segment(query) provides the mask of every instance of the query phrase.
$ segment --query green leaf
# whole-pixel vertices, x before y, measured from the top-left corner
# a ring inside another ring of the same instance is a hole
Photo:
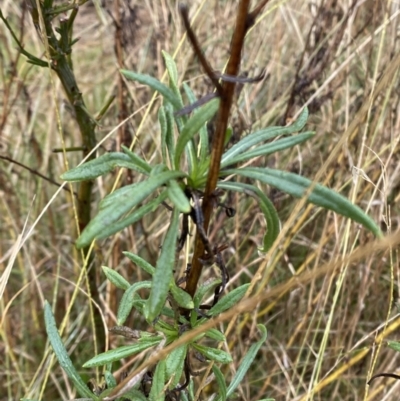
[[[230,363],[232,362],[232,358],[229,353],[226,352],[222,350],[201,345],[192,342],[191,346],[198,351],[208,359],[211,360],[221,363]]]
[[[221,188],[227,190],[231,190],[240,192],[245,193],[253,197],[258,201],[260,208],[264,215],[267,225],[267,231],[264,237],[263,242],[263,246],[258,248],[262,252],[267,252],[272,246],[279,233],[280,229],[280,225],[279,218],[278,214],[272,202],[264,194],[260,189],[252,185],[241,183],[237,183],[226,181],[217,183],[218,188]]]
[[[86,397],[95,400],[99,400],[99,398],[91,392],[78,373],[72,363],[62,341],[57,329],[55,320],[49,303],[45,300],[44,307],[44,314],[46,331],[51,345],[62,368],[73,383],[75,388],[82,397]]]
[[[105,197],[100,203],[100,208],[98,214],[90,222],[81,234],[76,243],[77,248],[82,248],[89,245],[91,241],[98,237],[104,237],[104,232],[105,228],[117,222],[118,227],[124,226],[117,221],[125,214],[158,188],[170,180],[184,176],[184,173],[177,171],[167,171],[160,174],[153,176],[142,182],[126,186],[116,190],[111,194]],[[154,205],[153,203],[150,210]]]
[[[219,398],[221,401],[225,401],[227,397],[227,389],[226,385],[225,378],[221,371],[217,365],[213,364],[212,366],[212,370],[215,376],[217,384],[217,386],[219,390]]]
[[[165,367],[166,363],[165,360],[160,360],[162,361],[159,361],[156,367],[152,380],[152,385],[149,396],[149,400],[152,401],[164,401],[165,397],[164,385],[165,383]]]
[[[178,73],[175,61],[174,60],[167,52],[163,51],[162,52],[168,73],[170,79],[173,84],[173,85],[177,87],[178,81]]]
[[[382,237],[382,232],[376,223],[360,208],[341,195],[334,191],[319,184],[315,184],[308,198],[309,202],[347,217],[369,229],[375,236]],[[239,175],[263,182],[295,197],[300,198],[305,195],[309,187],[313,184],[311,180],[296,174],[267,168],[245,168],[241,169],[223,170],[226,175],[235,174]]]
[[[168,380],[172,379],[169,385],[170,390],[171,389],[175,388],[178,384],[182,374],[183,370],[188,346],[185,344],[176,348],[167,356],[166,361],[166,379]]]
[[[180,159],[186,145],[201,128],[204,124],[212,118],[218,109],[219,105],[219,99],[214,99],[199,109],[197,113],[192,116],[186,123],[180,135],[176,146],[175,157],[175,168],[179,170]]]
[[[145,288],[151,288],[153,282],[149,281],[143,281],[136,283],[129,287],[124,293],[122,297],[118,308],[117,319],[117,325],[122,325],[124,324],[132,309],[135,300],[134,295],[138,290]]]
[[[200,140],[200,148],[196,152],[195,145],[193,139],[189,140],[186,146],[185,151],[187,156],[188,164],[188,168],[189,174],[192,179],[200,174],[199,168],[199,164],[202,165],[204,164],[204,159],[209,156],[208,137],[208,131],[205,123],[198,131]],[[193,103],[197,100],[196,97],[188,85],[184,84],[184,88],[187,96],[190,103]],[[200,110],[197,108],[193,112],[193,116]]]
[[[163,55],[168,73],[170,80],[170,86],[176,96],[179,100],[181,104],[180,108],[184,107],[183,106],[183,103],[181,95],[179,90],[178,83],[178,73],[175,61],[174,60],[167,52],[163,51],[162,50],[162,55]]]
[[[153,278],[153,283],[150,295],[145,307],[145,316],[148,322],[153,322],[159,315],[166,301],[175,263],[176,244],[178,232],[179,214],[178,210],[174,209],[171,220],[171,223],[162,246],[160,257],[158,259],[155,272]]]
[[[150,176],[158,176],[158,175],[169,171],[168,167],[165,164],[161,163],[162,164],[157,164],[152,167],[150,174]]]
[[[188,309],[193,309],[194,305],[193,301],[190,295],[186,291],[179,287],[172,281],[173,284],[170,284],[170,290],[173,297],[179,306]]]
[[[20,401],[41,401],[38,399],[33,399],[25,398],[21,398]]]
[[[142,315],[144,315],[144,308],[147,301],[140,298],[139,294],[134,294],[134,298],[133,305],[136,310]],[[172,309],[165,306],[162,308],[161,315],[162,315],[172,319],[176,318],[176,314]]]
[[[289,137],[285,137],[273,142],[258,146],[254,149],[242,153],[235,157],[229,159],[229,161],[225,163],[221,163],[221,168],[225,168],[229,165],[235,164],[241,162],[261,156],[265,156],[297,145],[309,139],[316,134],[313,132],[306,132],[293,136]]]
[[[174,279],[172,278],[169,284],[169,288],[174,298],[177,302],[179,306],[184,307],[191,310],[194,306],[193,302],[190,296],[187,292],[180,288],[176,285]],[[123,252],[124,255],[128,257],[131,261],[151,275],[153,276],[156,270],[153,266],[143,259],[137,255],[127,252]]]
[[[194,145],[193,138],[191,138],[186,144],[185,148],[185,152],[188,166],[188,175],[191,176],[195,176],[197,175],[198,167],[198,160],[196,152]]]
[[[155,267],[154,267],[149,263],[142,258],[135,254],[128,252],[123,252],[124,255],[128,257],[131,261],[139,267],[141,268],[149,274],[153,276],[153,275],[155,271]]]
[[[221,279],[217,279],[209,282],[199,287],[196,292],[193,300],[194,302],[194,307],[195,309],[199,309],[199,307],[202,301],[204,296],[210,291],[215,289],[215,288],[222,283]],[[193,328],[201,324],[199,319],[198,321],[198,316],[197,312],[193,311],[192,310],[190,317],[190,322]]]
[[[158,336],[155,336],[150,338],[146,338],[145,341],[140,341],[132,345],[122,346],[118,348],[104,352],[92,358],[83,365],[84,368],[88,368],[92,367],[105,365],[112,362],[119,361],[124,358],[138,353],[157,345],[162,341],[162,337]]]
[[[134,308],[142,315],[143,315],[143,311],[146,301],[142,299],[141,298],[138,294],[134,294],[134,297],[135,299],[133,303]]]
[[[172,338],[175,339],[179,337],[178,329],[166,322],[160,319],[158,319],[154,325],[155,329],[156,330],[163,333],[167,338],[167,344],[168,342],[168,338]]]
[[[61,179],[68,181],[79,181],[90,180],[105,174],[117,167],[122,167],[135,170],[145,174],[148,172],[132,161],[131,157],[126,154],[118,152],[113,152],[111,153],[107,153],[95,159],[69,170],[61,175]]]
[[[231,139],[231,138],[233,134],[233,129],[230,127],[228,127],[225,133],[224,145],[224,149],[225,148]]]
[[[140,390],[132,388],[134,389],[130,389],[128,392],[124,393],[123,397],[121,398],[116,399],[120,401],[122,400],[141,401],[148,401],[147,397],[140,391]]]
[[[272,127],[254,132],[250,134],[231,147],[228,151],[223,154],[221,161],[221,165],[226,166],[230,164],[230,160],[236,156],[242,153],[253,146],[265,141],[273,138],[280,135],[286,135],[294,133],[300,131],[305,125],[307,121],[308,117],[308,109],[304,108],[301,113],[297,120],[292,124],[286,127]]]
[[[116,380],[111,372],[111,371],[106,370],[104,373],[104,377],[107,389],[113,389],[117,384]]]
[[[223,333],[222,333],[218,330],[214,328],[213,328],[211,329],[210,329],[205,332],[205,336],[213,339],[219,342],[223,341],[227,340],[226,339]]]
[[[245,284],[230,292],[221,299],[206,313],[209,315],[214,316],[223,312],[224,311],[229,309],[238,303],[242,299],[246,292],[250,284]]]
[[[173,91],[165,85],[155,78],[145,74],[136,73],[131,71],[125,70],[120,70],[123,75],[128,79],[136,81],[149,87],[158,92],[169,102],[173,105],[176,110],[179,110],[181,107],[181,103],[179,99]]]
[[[192,176],[194,171],[195,173],[198,169],[198,162],[197,151],[196,153],[194,142],[192,137],[186,144],[185,148],[185,152],[187,160],[187,165],[188,165],[187,169],[189,176]],[[175,118],[174,122],[175,121],[178,127],[179,134],[183,131],[184,125],[187,122],[188,118],[186,117],[181,117],[179,118]]]
[[[181,395],[182,401],[189,401],[188,394],[184,393],[186,392],[181,392],[180,397]],[[195,397],[191,397],[190,400],[193,400],[194,398]],[[191,378],[190,381],[191,382],[192,382]],[[189,385],[190,387],[190,382]]]
[[[199,144],[200,148],[198,153],[199,157],[200,165],[201,163],[202,165],[209,155],[209,147],[208,132],[207,127],[208,126],[204,125],[199,129],[199,137],[200,139]],[[190,104],[194,103],[198,100],[197,98],[189,86],[185,83],[184,82],[183,87],[184,89]],[[193,115],[197,113],[198,109],[193,110]]]
[[[131,213],[123,217],[119,220],[114,223],[107,226],[100,232],[96,239],[103,239],[108,237],[122,230],[136,222],[142,219],[147,214],[155,211],[161,203],[167,199],[168,192],[165,190],[158,196],[152,200],[147,202],[145,205],[140,207]]]
[[[170,163],[171,166],[173,166],[175,155],[175,148],[174,131],[175,123],[173,107],[172,108],[171,104],[167,103],[164,107],[165,111],[166,121],[166,130],[167,128],[166,134],[165,132],[166,137],[165,139],[168,151]]]
[[[128,207],[122,200],[131,197],[133,192],[136,196],[133,203],[134,207],[143,200],[149,195],[157,189],[162,188],[169,179],[174,179],[174,176],[168,177],[168,173],[177,173],[175,172],[165,171],[163,176],[159,182],[161,173],[158,175],[154,174],[143,181],[129,185],[127,185],[117,189],[113,192],[109,194],[102,199],[99,204],[99,212],[100,212],[106,209],[114,209],[119,200],[124,207],[122,215],[132,209],[131,202]],[[139,190],[140,191],[144,190],[146,192],[138,194],[136,192]]]
[[[163,106],[161,106],[158,113],[158,118],[160,126],[161,132],[161,145],[162,159],[164,164],[168,165],[167,154],[167,145],[166,141],[167,135],[167,122],[166,118],[165,109]],[[171,160],[171,164],[172,166],[172,162]]]
[[[183,213],[189,213],[191,210],[191,206],[189,200],[184,192],[176,180],[172,180],[168,182],[168,196],[171,201],[178,210]]]
[[[144,160],[133,152],[127,147],[123,145],[121,145],[121,146],[123,150],[129,157],[133,163],[137,166],[137,170],[149,174],[151,170],[151,166]]]
[[[400,342],[394,341],[388,341],[387,343],[388,347],[398,352],[400,352]]]
[[[187,391],[189,400],[195,400],[194,381],[193,379],[190,379],[189,384],[187,388]],[[183,394],[187,395],[186,394],[185,392],[182,392],[182,396]]]
[[[261,339],[251,346],[239,367],[227,390],[227,397],[233,394],[233,393],[237,388],[242,381],[249,368],[252,364],[254,360],[257,353],[266,340],[267,336],[267,331],[264,325],[260,324],[256,326],[261,332],[262,336]],[[217,400],[220,401],[221,399]]]
[[[102,266],[102,269],[106,276],[108,280],[118,288],[125,290],[127,290],[130,286],[129,282],[121,275],[119,273],[112,269],[106,266]]]

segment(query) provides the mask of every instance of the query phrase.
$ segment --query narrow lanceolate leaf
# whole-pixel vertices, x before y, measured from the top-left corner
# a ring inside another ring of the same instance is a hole
[[[219,99],[214,99],[199,109],[197,113],[192,116],[186,123],[182,130],[176,145],[175,156],[175,168],[179,170],[180,159],[186,145],[201,128],[208,121],[212,118],[218,109],[219,105]]]
[[[139,267],[141,268],[148,273],[148,274],[153,275],[155,271],[155,268],[149,263],[139,256],[135,254],[128,252],[123,252],[124,255],[128,257],[131,261]]]
[[[121,72],[126,78],[131,80],[136,81],[149,87],[158,92],[169,102],[173,105],[176,110],[179,110],[181,107],[181,103],[179,99],[173,91],[165,85],[155,78],[145,74],[136,73],[131,71],[125,70],[121,70]]]
[[[169,388],[172,389],[176,387],[180,380],[183,370],[186,356],[187,352],[187,344],[183,345],[175,349],[167,356],[166,361],[166,381],[170,381]]]
[[[76,245],[79,249],[90,244],[93,239],[101,236],[105,228],[117,222],[124,215],[158,188],[170,180],[182,177],[186,174],[182,172],[174,171],[168,171],[149,177],[146,181],[126,186],[118,189],[103,199],[100,203],[100,208],[98,213],[91,221],[82,233],[77,241]]]
[[[151,171],[150,176],[158,176],[158,175],[169,171],[168,167],[164,164],[163,163],[159,164],[156,164],[152,167]]]
[[[155,370],[152,380],[152,385],[149,396],[149,400],[152,401],[164,401],[165,397],[164,385],[165,383],[165,367],[166,363],[165,360],[160,360],[162,361],[159,361]]]
[[[259,341],[252,345],[241,363],[232,381],[228,387],[227,392],[227,397],[232,395],[242,381],[245,375],[252,364],[254,360],[257,353],[266,340],[267,336],[267,331],[264,325],[260,324],[256,326],[261,332],[262,335]]]
[[[388,341],[387,343],[388,347],[389,347],[394,350],[398,352],[400,352],[400,343],[395,341]]]
[[[172,278],[175,261],[176,243],[178,234],[179,212],[175,207],[172,216],[171,223],[162,246],[160,257],[158,259],[155,272],[153,278],[153,283],[150,295],[145,307],[145,314],[146,318],[149,322],[153,322],[158,317],[167,298],[170,282]]]
[[[57,329],[55,320],[49,303],[45,300],[44,309],[44,314],[46,331],[51,345],[62,368],[73,383],[75,388],[82,397],[86,397],[95,400],[99,400],[99,398],[91,392],[74,367],[65,348]]]
[[[230,160],[236,156],[244,152],[251,147],[278,136],[292,134],[301,130],[305,125],[307,121],[308,117],[308,112],[307,108],[304,108],[297,120],[289,126],[285,127],[272,127],[254,132],[244,138],[234,145],[222,156],[221,165],[226,166],[230,164]]]
[[[229,353],[226,352],[222,350],[201,345],[192,342],[191,346],[198,351],[204,356],[208,359],[211,360],[221,363],[228,363],[232,362],[232,358]]]
[[[223,333],[222,333],[218,330],[213,328],[211,329],[210,329],[205,332],[205,336],[213,339],[220,342],[223,341],[227,340],[226,339]]]
[[[219,398],[221,401],[225,401],[226,399],[227,393],[227,389],[226,385],[225,378],[221,371],[217,365],[213,364],[212,366],[212,370],[215,376],[217,384],[217,386],[219,390]]]
[[[194,305],[193,301],[190,295],[184,290],[176,285],[173,281],[170,284],[170,290],[173,297],[179,306],[188,309],[193,309]]]
[[[279,233],[280,229],[280,225],[279,218],[278,214],[273,204],[269,199],[260,189],[255,186],[247,184],[226,181],[224,182],[220,182],[216,185],[220,188],[227,190],[231,190],[240,192],[245,193],[255,198],[259,204],[260,208],[264,215],[267,225],[267,231],[264,237],[263,242],[263,246],[258,248],[262,252],[267,252],[272,246]]]
[[[245,284],[230,292],[225,296],[221,299],[206,313],[209,315],[214,316],[223,312],[231,308],[235,305],[242,299],[246,292],[250,284]]]
[[[169,77],[171,82],[176,86],[178,85],[178,73],[175,61],[174,60],[170,55],[170,54],[165,51],[161,51],[165,62]]]
[[[189,213],[191,210],[191,206],[189,200],[184,192],[176,180],[171,180],[168,184],[168,196],[171,201],[178,210],[183,213]]]
[[[189,176],[195,176],[197,175],[198,167],[198,160],[194,144],[193,138],[187,142],[185,147],[185,151],[187,162],[188,167],[187,171]]]
[[[132,388],[134,389],[130,389],[128,392],[124,393],[123,398],[118,398],[118,400],[119,400],[123,399],[124,401],[128,400],[133,401],[148,401],[147,397],[140,391],[140,390]]]
[[[145,173],[149,174],[151,170],[151,166],[144,160],[133,152],[127,147],[123,145],[121,145],[122,149],[123,149],[124,153],[128,155],[133,163],[137,166],[137,169],[142,171]]]
[[[221,280],[220,279],[216,279],[216,280],[209,281],[209,282],[203,285],[198,288],[193,299],[194,303],[194,308],[196,309],[191,312],[190,318],[190,322],[193,328],[201,324],[201,318],[199,321],[197,312],[195,310],[199,309],[200,304],[201,304],[204,297],[209,291],[214,290],[217,286],[221,284]]]
[[[116,387],[117,383],[115,378],[111,372],[107,370],[104,373],[104,377],[107,389],[111,389],[115,387]]]
[[[160,126],[161,134],[161,143],[162,159],[164,164],[168,166],[167,153],[167,145],[166,141],[167,135],[167,122],[166,117],[165,110],[164,106],[161,106],[158,113],[158,118]]]
[[[173,108],[171,104],[167,103],[164,107],[165,111],[166,121],[166,137],[165,139],[168,151],[170,163],[171,163],[171,167],[173,165],[175,156],[175,146],[174,131],[175,123],[174,116],[174,112]]]
[[[168,344],[169,343],[168,338],[176,338],[179,336],[178,329],[166,322],[160,319],[158,319],[155,324],[154,326],[157,331],[157,332],[161,332],[166,336],[167,340]]]
[[[102,269],[106,276],[108,280],[118,288],[125,290],[127,290],[130,286],[129,282],[121,275],[119,273],[112,269],[108,267],[102,265]]]
[[[88,368],[98,366],[102,366],[112,362],[119,361],[124,358],[138,353],[157,345],[162,341],[162,337],[156,336],[145,340],[132,345],[123,346],[100,354],[91,359],[84,364],[83,367]]]
[[[85,163],[66,172],[61,175],[61,179],[68,181],[77,181],[90,180],[105,174],[117,167],[122,167],[135,170],[145,174],[148,172],[136,163],[132,161],[131,157],[126,154],[118,152],[113,152],[111,153],[107,153],[95,159]]]
[[[172,90],[179,100],[181,104],[181,107],[183,107],[183,103],[178,84],[178,73],[176,65],[174,60],[167,52],[163,51],[162,50],[162,55],[163,55],[168,73],[170,80],[170,86]]]
[[[221,168],[224,168],[230,165],[243,162],[260,156],[266,156],[271,154],[300,144],[306,141],[314,136],[316,134],[313,132],[305,132],[294,136],[282,138],[273,142],[262,145],[255,148],[247,151],[240,154],[235,157],[231,158],[226,162],[221,164]]]
[[[200,164],[202,164],[209,155],[209,148],[208,131],[206,125],[205,125],[199,129],[199,140],[200,138],[199,144],[200,150],[199,148],[198,153]],[[188,100],[190,104],[194,103],[198,100],[190,87],[185,83],[184,82],[183,87],[187,96]],[[193,114],[197,114],[197,109],[194,109]]]
[[[202,164],[203,162],[202,150],[200,150],[200,157],[199,152],[195,147],[194,139],[190,139],[187,143],[185,151],[187,157],[189,174],[191,178],[199,174],[199,163]],[[205,124],[198,130],[200,139],[201,149],[205,146],[204,135],[206,136],[208,142],[208,133],[207,128]],[[184,88],[187,96],[190,103],[193,103],[197,100],[194,94],[188,86],[189,85],[184,84]],[[193,115],[197,113],[200,110],[196,108],[193,112]],[[184,121],[188,121],[186,117],[184,117]],[[177,118],[177,122],[181,121]],[[207,147],[207,153],[209,150]]]
[[[146,288],[151,288],[152,282],[150,281],[143,281],[134,284],[127,289],[124,293],[119,304],[117,316],[117,324],[120,326],[124,324],[132,309],[135,301],[134,294],[141,289]]]
[[[138,208],[131,213],[123,217],[119,220],[114,223],[107,226],[99,233],[96,239],[103,239],[108,237],[120,231],[136,222],[140,220],[149,213],[154,212],[158,208],[161,203],[167,199],[168,195],[166,190],[159,195],[155,198],[150,201],[146,202],[146,204]]]
[[[184,307],[188,309],[193,309],[194,305],[190,295],[185,291],[177,286],[172,278],[169,284],[169,287],[174,298],[180,307]],[[124,255],[128,257],[131,261],[148,273],[153,276],[156,270],[153,266],[143,259],[137,255],[127,252],[123,252]]]
[[[330,189],[319,184],[315,184],[307,199],[309,202],[347,217],[369,229],[376,237],[381,237],[382,233],[377,224],[360,208],[352,203],[345,197]],[[244,168],[240,169],[225,170],[224,174],[236,174],[260,181],[298,198],[302,197],[306,194],[308,189],[313,185],[312,181],[296,174],[267,168]]]

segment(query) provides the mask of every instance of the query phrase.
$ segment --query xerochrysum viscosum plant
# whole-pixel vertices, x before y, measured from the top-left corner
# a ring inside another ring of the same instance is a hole
[[[237,305],[247,290],[248,284],[240,286],[219,299],[220,292],[215,290],[224,286],[224,277],[199,285],[193,298],[182,288],[173,273],[176,266],[177,241],[180,231],[179,218],[181,214],[194,218],[197,229],[201,229],[200,217],[193,213],[195,199],[204,191],[210,164],[210,147],[206,123],[212,119],[219,107],[219,99],[215,98],[199,108],[193,109],[190,116],[176,114],[184,108],[183,93],[191,104],[197,101],[189,86],[183,84],[183,92],[178,84],[178,73],[174,61],[167,53],[163,53],[169,76],[169,86],[149,76],[123,70],[122,74],[127,78],[146,85],[161,94],[163,101],[158,113],[160,129],[161,159],[159,164],[151,165],[133,151],[125,147],[122,152],[108,153],[64,173],[62,179],[69,181],[90,180],[105,174],[117,167],[130,169],[136,172],[137,182],[115,190],[100,202],[98,213],[84,230],[76,243],[78,248],[86,247],[93,241],[105,238],[118,232],[167,204],[172,210],[169,226],[155,267],[133,253],[125,253],[128,258],[149,275],[150,280],[130,283],[113,269],[102,267],[106,277],[115,285],[124,291],[117,313],[117,327],[113,329],[116,334],[128,334],[136,340],[135,344],[122,346],[96,356],[85,363],[84,367],[106,366],[107,377],[111,377],[111,364],[147,349],[159,350],[177,340],[183,332],[198,328],[207,320]],[[313,137],[314,133],[302,131],[307,121],[308,111],[304,108],[297,120],[287,127],[271,127],[259,130],[246,136],[229,148],[230,129],[226,134],[227,147],[221,161],[217,189],[248,194],[256,199],[265,218],[267,229],[259,251],[268,252],[279,233],[279,219],[273,204],[256,184],[262,182],[298,198],[306,196],[309,202],[347,217],[363,225],[377,236],[381,235],[379,228],[361,209],[339,194],[304,177],[288,172],[260,167],[244,167],[251,160],[296,146]],[[208,330],[176,349],[154,367],[149,392],[139,388],[144,373],[131,379],[134,385],[124,394],[124,398],[161,400],[177,392],[190,400],[193,387],[190,359],[192,354],[197,353],[205,360],[214,361],[213,372],[219,388],[218,400],[224,400],[233,394],[266,337],[266,328],[260,324],[261,339],[252,345],[229,386],[218,365],[232,362],[228,352],[201,343],[204,337],[220,342],[225,340],[224,334],[215,329]],[[48,303],[46,309],[46,322],[51,342],[60,362],[83,397],[88,395],[71,363],[65,363],[68,357],[57,332]],[[133,309],[144,316],[155,332],[131,331],[123,325]],[[203,313],[201,304],[211,292],[216,293],[213,304]],[[105,397],[114,391],[116,383],[110,379],[101,397]],[[138,290],[149,290],[147,299],[140,298]],[[248,183],[237,182],[236,177],[246,177]],[[90,398],[97,399],[93,393]]]

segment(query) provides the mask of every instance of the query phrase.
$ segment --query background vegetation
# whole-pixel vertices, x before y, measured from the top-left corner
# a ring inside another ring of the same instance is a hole
[[[249,313],[241,313],[226,345],[238,362],[257,335],[256,322],[266,324],[269,336],[240,389],[241,398],[254,401],[271,396],[278,400],[399,400],[400,382],[385,378],[366,384],[372,374],[397,371],[399,355],[385,347],[384,339],[396,339],[400,324],[397,250],[398,236],[378,249],[371,234],[358,225],[264,187],[285,225],[274,252],[262,256],[257,250],[266,227],[259,210],[250,198],[238,195],[229,200],[238,213],[228,221],[222,210],[213,223],[209,238],[230,244],[225,254],[232,288],[259,275],[261,302]],[[81,162],[82,152],[54,153],[57,148],[82,146],[74,115],[57,78],[46,69],[30,65],[20,53],[4,24],[0,23],[0,217],[1,318],[0,323],[0,399],[16,400],[24,396],[46,400],[74,398],[74,392],[49,350],[43,320],[43,299],[51,301],[68,351],[78,368],[96,352],[89,305],[100,311],[107,327],[113,326],[120,293],[106,283],[100,265],[112,266],[132,282],[143,277],[121,251],[135,252],[154,264],[168,223],[167,212],[151,216],[111,239],[97,243],[92,267],[100,291],[96,305],[87,301],[91,299],[82,271],[82,255],[73,247],[76,236],[76,217],[68,191],[58,191],[55,184],[40,177],[39,173],[58,183],[64,170]],[[306,103],[311,113],[307,129],[317,131],[314,138],[295,150],[257,161],[255,165],[274,167],[306,175],[346,195],[375,218],[389,235],[398,229],[400,104],[399,99],[399,3],[395,1],[318,0],[310,1],[271,1],[246,40],[242,71],[253,77],[265,68],[267,75],[262,82],[242,87],[231,120],[235,141],[257,128],[290,122]],[[189,82],[199,98],[213,88],[203,74],[185,37],[175,1],[108,0],[83,4],[77,16],[74,36],[80,38],[73,51],[73,67],[89,113],[96,116],[113,94],[117,96],[96,131],[101,153],[135,141],[135,148],[160,158],[159,128],[150,90],[122,79],[117,70],[121,67],[165,78],[161,49],[175,55],[181,82]],[[224,70],[236,11],[236,1],[201,0],[190,5],[191,21],[207,57],[216,70]],[[45,50],[24,2],[3,0],[1,9],[28,50],[40,58]],[[118,172],[96,181],[93,208],[116,184]],[[141,363],[135,358],[119,368],[119,374]],[[82,369],[81,374],[88,380],[96,377],[96,370]],[[136,178],[123,172],[118,186],[131,182]],[[110,348],[122,339],[106,334]],[[204,279],[219,274],[211,269],[204,269]],[[143,324],[132,316],[130,326],[137,328]],[[225,374],[230,376],[236,367],[232,364]],[[214,390],[206,386],[203,398]]]

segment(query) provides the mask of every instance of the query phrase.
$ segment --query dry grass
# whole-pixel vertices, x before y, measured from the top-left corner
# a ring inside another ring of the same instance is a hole
[[[377,379],[368,387],[367,378],[379,372],[396,372],[400,356],[380,343],[384,339],[396,339],[400,320],[398,309],[398,257],[396,247],[377,252],[369,245],[374,239],[358,225],[265,188],[276,204],[285,231],[271,254],[261,256],[256,252],[264,230],[264,220],[251,200],[240,196],[229,199],[238,214],[230,222],[217,215],[210,234],[232,244],[228,265],[234,285],[254,279],[254,294],[264,294],[280,284],[293,283],[246,315],[240,314],[227,343],[238,364],[256,335],[255,322],[265,323],[270,335],[241,387],[239,397],[247,401],[270,397],[278,400],[399,400],[400,381]],[[254,163],[299,172],[347,195],[383,225],[384,232],[394,232],[398,229],[400,104],[399,99],[399,5],[398,1],[274,0],[248,35],[242,69],[256,76],[264,67],[269,75],[265,81],[243,88],[232,117],[236,139],[253,129],[291,120],[305,103],[312,111],[308,126],[318,134],[308,144]],[[17,165],[0,160],[0,285],[6,285],[1,299],[0,348],[1,400],[16,400],[24,396],[33,399],[71,399],[76,395],[49,351],[42,316],[43,299],[48,299],[54,305],[58,325],[63,321],[63,339],[77,367],[95,353],[82,258],[74,248],[75,219],[70,196],[53,185]],[[0,24],[0,88],[2,96],[0,114],[0,153],[56,180],[66,167],[62,155],[53,153],[52,148],[81,145],[77,128],[58,81],[48,71],[29,65],[19,53],[4,25]],[[160,50],[175,54],[182,81],[188,81],[199,97],[210,88],[183,36],[183,30],[174,1],[133,1],[124,7],[125,66],[161,78],[165,75]],[[96,115],[112,92],[117,92],[117,63],[114,51],[114,26],[106,8],[115,13],[113,0],[106,0],[105,8],[95,9],[90,3],[83,6],[78,17],[75,34],[80,40],[73,50],[76,75],[90,112]],[[168,220],[167,213],[155,215],[94,248],[102,303],[98,305],[108,326],[112,325],[119,294],[107,286],[99,268],[103,264],[114,267],[134,283],[141,275],[123,256],[122,250],[134,251],[154,263]],[[190,7],[195,29],[206,55],[216,70],[224,69],[237,5],[234,1],[198,0]],[[148,108],[151,95],[147,89],[129,83],[124,100],[130,117],[124,130],[150,160],[158,160],[160,153],[156,107]],[[18,30],[23,27],[23,42],[35,55],[43,54],[43,46],[21,2],[3,0],[1,8]],[[102,148],[113,149],[121,142],[116,102],[103,120],[96,134]],[[96,200],[110,191],[117,175],[97,180]],[[363,246],[365,256],[355,262],[339,262]],[[318,269],[333,262],[340,266],[321,277]],[[80,152],[67,154],[69,166],[80,163]],[[97,376],[95,371],[81,372],[88,379]],[[305,273],[310,273],[308,281],[295,281]],[[135,329],[145,323],[130,320]],[[123,175],[125,184],[136,177]],[[206,387],[203,399],[214,390]],[[120,339],[110,338],[112,345]]]

